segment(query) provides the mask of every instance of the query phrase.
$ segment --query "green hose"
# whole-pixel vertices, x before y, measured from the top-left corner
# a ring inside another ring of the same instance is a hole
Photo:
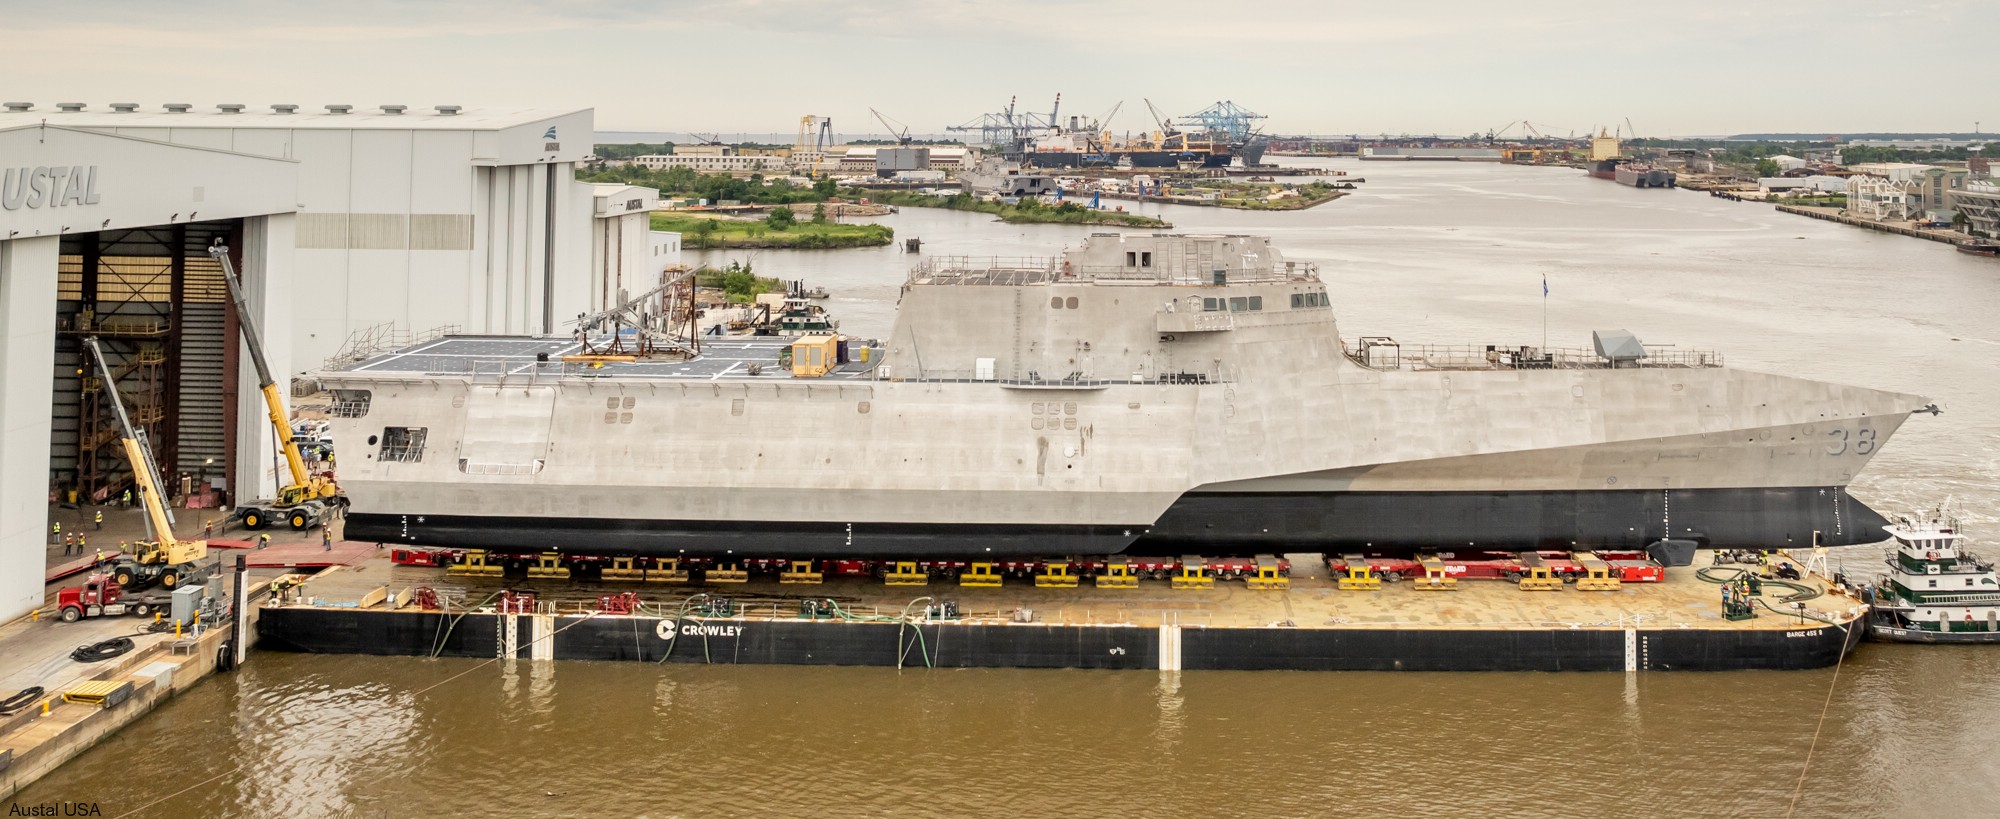
[[[1778,598],[1782,602],[1802,602],[1822,596],[1822,591],[1812,586],[1779,579],[1760,579],[1762,584],[1768,586],[1776,586],[1790,590],[1793,593]],[[1724,566],[1713,566],[1698,568],[1697,576],[1704,581],[1717,584],[1727,584],[1748,573],[1748,570]],[[1726,571],[1734,573],[1719,579],[1709,573],[1719,571]]]

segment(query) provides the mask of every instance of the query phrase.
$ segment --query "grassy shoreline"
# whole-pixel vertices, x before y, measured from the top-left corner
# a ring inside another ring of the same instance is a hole
[[[683,247],[690,249],[829,249],[888,245],[893,241],[894,229],[880,224],[857,224],[798,222],[782,230],[773,227],[764,221],[741,221],[656,211],[651,218],[651,229],[681,233]]]
[[[870,191],[856,195],[869,197],[871,203],[880,203],[903,207],[925,207],[986,213],[994,215],[1004,222],[1016,224],[1067,224],[1154,228],[1172,228],[1171,223],[1152,217],[1117,211],[1089,209],[1073,203],[1049,205],[1025,199],[1023,205],[1011,205],[1000,202],[982,200],[963,193],[947,197],[901,192]]]

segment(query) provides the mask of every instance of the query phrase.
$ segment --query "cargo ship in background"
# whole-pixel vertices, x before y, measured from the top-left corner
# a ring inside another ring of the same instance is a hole
[[[1929,409],[1921,397],[1725,367],[1718,353],[1645,347],[1625,334],[1602,332],[1590,348],[1403,344],[1379,335],[1342,340],[1327,289],[1311,264],[1290,260],[1265,237],[1099,234],[1051,259],[931,258],[907,274],[891,336],[883,343],[825,337],[706,340],[694,358],[595,359],[575,338],[453,337],[315,374],[333,396],[333,435],[342,445],[350,540],[476,549],[616,555],[971,556],[1412,552],[1441,549],[1643,549],[1683,565],[1698,544],[1735,549],[1878,542],[1885,521],[1845,489],[1913,411]]]
[[[1676,186],[1677,176],[1673,171],[1656,167],[1650,164],[1628,161],[1615,166],[1613,179],[1620,184],[1641,188],[1672,188]]]

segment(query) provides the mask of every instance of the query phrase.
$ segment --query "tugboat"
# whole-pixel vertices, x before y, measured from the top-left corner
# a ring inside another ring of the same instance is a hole
[[[1869,633],[1873,639],[1892,642],[2000,644],[2000,579],[1992,562],[1985,562],[1959,545],[1963,537],[1957,518],[1941,506],[1922,520],[1904,516],[1896,523],[1882,527],[1896,540],[1896,553],[1887,562],[1890,571],[1873,589]]]
[[[829,293],[823,286],[814,286],[804,291],[804,297],[811,300],[825,300],[831,297]]]

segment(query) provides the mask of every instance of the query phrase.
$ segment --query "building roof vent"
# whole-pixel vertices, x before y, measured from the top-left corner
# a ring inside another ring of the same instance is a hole
[[[111,103],[110,106],[114,112],[121,113],[132,113],[136,112],[139,106],[137,103]]]
[[[58,109],[62,112],[71,113],[82,112],[86,106],[86,103],[72,102],[62,102],[57,104]]]
[[[26,112],[33,109],[33,103],[29,102],[7,102],[3,104],[7,110],[11,112]]]
[[[462,106],[452,105],[439,105],[434,108],[440,115],[447,116],[452,116],[456,115],[462,110]]]
[[[168,112],[175,113],[187,113],[192,109],[193,105],[182,103],[168,103],[163,106]]]
[[[246,106],[242,104],[217,104],[218,111],[229,114],[240,114],[245,110]]]
[[[297,104],[273,104],[271,107],[274,113],[283,115],[295,113],[299,107]]]
[[[387,104],[379,106],[383,113],[389,115],[400,115],[407,110],[407,105],[401,105]]]
[[[339,115],[348,114],[354,106],[345,104],[329,104],[324,107],[330,114]]]

